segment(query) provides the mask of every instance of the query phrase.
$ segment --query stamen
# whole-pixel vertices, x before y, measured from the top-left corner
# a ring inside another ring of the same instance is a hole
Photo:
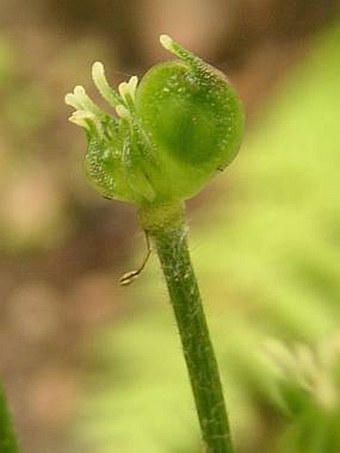
[[[130,95],[134,102],[135,99],[136,91],[138,83],[138,77],[136,76],[132,76],[129,80],[128,82],[129,92]]]
[[[103,117],[105,114],[90,98],[86,93],[84,87],[80,86],[75,86],[73,93],[70,93],[65,96],[65,102],[69,105],[80,111],[90,112],[99,117]]]
[[[126,100],[126,97],[129,93],[129,89],[128,84],[127,82],[123,82],[119,84],[118,89],[120,96],[124,99],[122,100]]]
[[[83,109],[83,105],[80,99],[73,93],[67,93],[65,97],[65,103],[70,106],[75,108],[76,109],[81,110]]]
[[[118,105],[117,105],[115,110],[116,110],[117,115],[121,118],[126,120],[130,120],[131,118],[131,114],[127,108],[124,105],[120,104]]]
[[[100,62],[95,62],[92,67],[92,77],[95,85],[102,96],[111,106],[115,107],[122,102],[118,95],[114,90],[109,84],[106,78],[103,64]]]
[[[90,112],[76,110],[69,118],[69,121],[81,127],[82,127],[88,131],[92,131],[94,127],[98,133],[101,129],[101,125],[100,120],[98,120],[97,116]]]
[[[196,56],[192,53],[180,45],[169,36],[164,34],[162,34],[159,39],[161,44],[164,48],[172,53],[182,60],[188,63],[192,66],[197,69],[205,72],[207,67],[200,58]]]
[[[173,41],[171,37],[165,34],[162,34],[159,39],[161,44],[163,47],[164,48],[169,51],[172,52],[172,47]]]
[[[129,80],[128,82],[122,82],[118,87],[118,89],[119,93],[127,108],[132,112],[134,111],[134,105],[136,90],[138,82],[138,78],[136,76],[132,76]]]

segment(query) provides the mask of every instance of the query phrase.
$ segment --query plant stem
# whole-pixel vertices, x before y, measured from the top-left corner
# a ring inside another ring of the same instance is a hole
[[[10,414],[7,405],[5,394],[1,385],[0,387],[0,453],[18,453],[19,449],[15,433],[14,432]]]
[[[187,245],[186,230],[183,207],[178,205],[164,205],[145,208],[140,212],[141,222],[146,232],[154,242],[164,274],[175,315],[179,331],[185,359],[192,387],[203,439],[208,453],[232,453],[233,451],[228,420],[217,363],[210,338],[197,281],[193,270]]]

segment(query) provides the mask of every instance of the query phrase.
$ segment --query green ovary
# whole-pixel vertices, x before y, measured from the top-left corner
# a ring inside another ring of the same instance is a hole
[[[208,176],[220,166],[231,160],[236,153],[240,143],[243,126],[243,117],[239,100],[233,89],[221,78],[214,74],[207,80],[193,73],[192,69],[181,63],[174,62],[159,65],[151,69],[142,82],[137,92],[136,107],[144,126],[148,130],[160,153],[164,153],[179,163],[187,164],[202,171],[206,171]]]

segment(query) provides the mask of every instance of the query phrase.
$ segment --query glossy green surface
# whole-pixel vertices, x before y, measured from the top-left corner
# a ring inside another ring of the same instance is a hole
[[[144,128],[149,135],[163,164],[162,173],[158,175],[159,179],[165,176],[168,181],[167,194],[176,198],[188,198],[200,191],[209,179],[233,160],[239,148],[243,130],[243,115],[240,101],[236,93],[226,80],[223,75],[206,65],[203,71],[195,71],[189,64],[175,61],[158,65],[154,67],[145,75],[137,92],[136,107]]]

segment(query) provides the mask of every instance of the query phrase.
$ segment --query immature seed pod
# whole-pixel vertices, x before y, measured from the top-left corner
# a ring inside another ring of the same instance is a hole
[[[164,48],[176,55],[179,60],[155,65],[144,77],[137,88],[137,77],[132,77],[128,83],[121,83],[118,94],[110,87],[105,77],[103,66],[98,62],[93,65],[93,79],[102,96],[115,108],[117,116],[110,116],[97,107],[88,97],[82,87],[76,87],[74,93],[66,95],[66,102],[78,110],[69,119],[86,129],[88,140],[88,150],[85,160],[85,168],[91,182],[105,197],[132,202],[140,206],[152,204],[182,201],[195,195],[218,170],[223,170],[235,157],[241,142],[244,121],[242,105],[237,94],[224,75],[176,43],[169,36],[161,35],[160,41]]]

